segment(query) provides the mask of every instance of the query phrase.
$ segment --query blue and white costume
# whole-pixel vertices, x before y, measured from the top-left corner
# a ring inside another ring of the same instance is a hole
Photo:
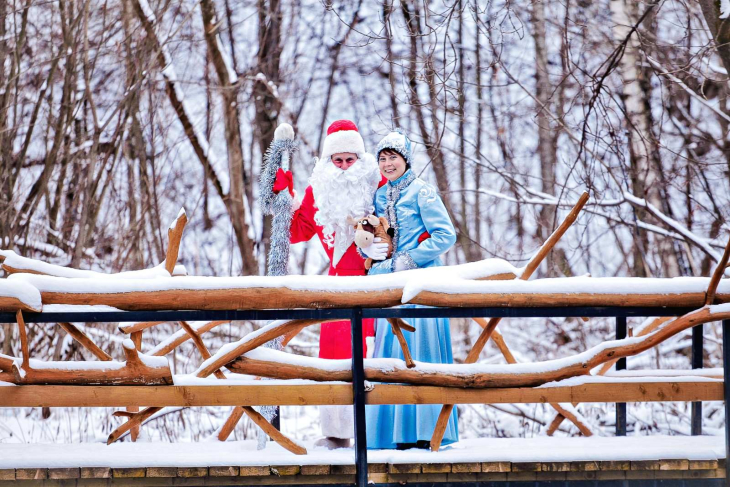
[[[377,216],[385,216],[395,231],[393,239],[393,257],[373,264],[369,275],[394,272],[396,262],[400,260],[399,269],[423,268],[441,265],[440,256],[453,246],[456,240],[455,231],[442,200],[433,186],[418,178],[409,168],[400,178],[378,189],[375,196],[375,212]],[[442,405],[376,405],[366,406],[368,447],[379,449],[396,448],[398,444],[414,444],[418,441],[430,441]],[[449,319],[445,318],[430,319],[406,319],[417,329],[413,334],[405,331],[404,335],[414,360],[433,363],[453,363]],[[376,322],[376,335],[373,358],[403,358],[402,350],[387,321],[381,319]],[[458,441],[458,428],[455,408],[449,420],[442,443],[444,445]],[[378,148],[378,154],[388,137],[400,136],[410,143],[402,134],[392,133],[382,141]],[[405,160],[410,163],[410,150],[406,150]],[[428,231],[429,237],[418,242],[424,233]]]

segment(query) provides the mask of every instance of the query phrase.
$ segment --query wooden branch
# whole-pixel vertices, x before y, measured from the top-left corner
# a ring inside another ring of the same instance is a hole
[[[138,429],[143,422],[162,409],[162,407],[148,407],[139,412],[133,412],[133,413],[118,411],[112,414],[115,416],[123,416],[129,419],[110,434],[107,440],[108,445],[116,441],[125,433],[131,430]]]
[[[513,364],[517,362],[506,344],[502,335],[495,329],[492,334],[491,338],[504,357],[507,363]],[[486,320],[483,320],[485,325],[487,324]]]
[[[571,420],[585,436],[592,436],[593,434],[588,425],[584,424],[577,416],[557,403],[550,403],[550,406],[558,412],[558,415]],[[501,334],[495,329],[491,337],[492,341],[496,344],[500,351],[503,355],[508,364],[516,364],[517,362],[505,342]],[[487,321],[481,318],[473,318],[478,324],[484,328],[487,324]]]
[[[717,287],[724,273],[730,259],[730,238],[729,238],[722,257],[715,269],[711,278],[706,295],[705,304],[708,305],[714,304]]]
[[[392,307],[401,305],[402,288],[378,291],[319,291],[271,287],[248,287],[221,289],[188,289],[106,292],[83,292],[75,293],[64,290],[45,290],[40,286],[42,304],[93,305],[107,305],[123,310],[158,310],[181,309],[212,310],[238,310],[315,308]],[[444,307],[536,307],[597,306],[636,307],[646,306],[699,308],[704,305],[706,296],[704,288],[696,292],[668,293],[658,290],[654,293],[609,293],[588,291],[579,293],[572,291],[547,293],[534,291],[532,286],[524,292],[509,293],[496,290],[488,292],[464,293],[450,293],[422,291],[407,303]],[[730,302],[730,292],[716,294],[716,303]],[[175,281],[182,281],[190,278],[180,277]],[[602,278],[595,278],[596,284],[600,284]],[[270,279],[263,275],[259,279]],[[643,278],[635,278],[638,283]]]
[[[0,354],[0,371],[10,372],[16,364],[16,358],[8,355]]]
[[[562,417],[570,420],[579,430],[584,436],[588,437],[593,436],[592,430],[577,415],[568,409],[564,408],[561,404],[554,402],[549,403],[558,413]]]
[[[233,408],[229,417],[217,435],[217,439],[220,441],[226,441],[243,415],[244,413],[243,407],[237,406]]]
[[[141,351],[141,347],[143,335],[143,331],[136,331],[132,333],[130,337],[135,349],[135,355],[137,351]],[[135,424],[131,426],[130,437],[132,442],[136,442],[139,435],[139,424]],[[127,411],[131,413],[137,413],[140,409],[137,407],[128,407]]]
[[[0,354],[0,382],[19,383],[21,375],[17,358],[8,355]]]
[[[350,359],[338,360],[341,364],[341,368],[322,368],[313,363],[309,365],[295,364],[269,360],[255,359],[242,355],[226,366],[233,372],[277,379],[304,379],[321,382],[339,381],[346,382],[352,382],[352,375]],[[368,378],[368,369],[373,376],[373,370],[366,367],[366,378]]]
[[[21,385],[70,385],[74,384],[83,385],[132,385],[137,384],[154,385],[173,384],[171,371],[166,360],[155,357],[143,356],[139,354],[130,340],[125,340],[123,347],[126,357],[126,363],[113,361],[97,362],[46,362],[34,361],[28,365],[21,367],[22,371],[20,379],[14,383]]]
[[[29,348],[27,334],[26,325],[24,321],[22,311],[18,310],[16,313],[16,319],[18,326],[20,339],[21,343],[22,357],[22,368],[27,369],[29,365]]]
[[[547,436],[552,436],[557,430],[562,422],[565,418],[562,414],[558,413],[553,419],[548,428],[546,432]]]
[[[191,338],[202,357],[203,361],[207,360],[211,357],[210,353],[199,334],[185,321],[180,321],[181,326],[187,333]],[[213,372],[216,378],[221,379],[226,379],[226,377],[220,369]]]
[[[529,261],[520,279],[527,280],[534,272],[538,268],[542,261],[576,220],[580,212],[587,202],[589,198],[589,192],[584,192],[580,197],[575,205],[560,225],[548,238],[538,251],[536,255]]]
[[[644,336],[652,332],[665,323],[673,319],[672,317],[657,317],[654,321],[642,329],[636,336]],[[551,428],[548,428],[547,435],[550,436],[554,433],[565,418],[565,416],[559,413],[554,418],[551,424]],[[603,364],[602,366],[596,375],[601,376],[605,375],[615,364],[619,359],[613,359]],[[556,424],[555,428],[552,428],[552,424]]]
[[[294,442],[288,438],[275,428],[259,413],[249,406],[242,406],[243,411],[247,414],[252,421],[276,442],[284,448],[293,453],[299,455],[303,455],[307,454],[307,450]]]
[[[182,207],[176,219],[168,229],[168,246],[165,263],[165,269],[172,275],[178,259],[179,250],[183,232],[188,220],[184,207],[183,209]]]
[[[166,355],[186,341],[190,340],[190,335],[183,330],[179,330],[181,331],[172,335],[156,346],[153,350],[149,352],[149,355],[156,356],[162,356]],[[231,323],[226,319],[225,321],[214,321],[208,322],[198,327],[195,331],[200,335],[201,335],[223,324]]]
[[[639,332],[636,336],[645,336],[652,332],[665,323],[675,318],[672,317],[657,317],[652,323],[648,325]],[[603,364],[597,375],[603,376],[614,366],[618,359],[614,359],[607,362]]]
[[[713,306],[694,311],[667,323],[649,335],[600,344],[582,353],[569,357],[542,362],[509,365],[507,370],[502,366],[495,366],[488,364],[471,364],[466,373],[462,364],[434,364],[417,362],[415,368],[407,368],[403,361],[390,359],[364,359],[365,379],[376,382],[463,388],[498,388],[533,387],[574,377],[585,376],[594,368],[611,360],[636,355],[656,346],[674,335],[692,327],[708,322],[730,319],[730,307]],[[326,360],[295,355],[269,349],[258,349],[247,353],[228,366],[237,372],[277,379],[304,379],[318,381],[351,381],[350,360]]]
[[[288,332],[283,336],[282,343],[282,347],[287,346],[292,339],[297,335],[305,328],[313,324],[305,323],[292,330]],[[320,322],[320,324],[327,323],[344,321],[340,319],[332,319],[330,320],[324,320]]]
[[[546,256],[573,223],[588,200],[589,196],[585,191],[559,227],[551,234],[535,255],[528,263],[519,279],[528,280]],[[491,318],[485,327],[467,356],[465,363],[476,363],[481,352],[502,318]],[[438,451],[440,447],[454,405],[444,405],[439,415],[430,444],[432,451]],[[418,296],[423,299],[429,296]],[[518,306],[516,303],[511,306]]]
[[[402,289],[389,289],[377,292],[363,291],[352,292],[296,290],[282,287],[278,288],[266,287],[243,287],[222,289],[189,289],[137,291],[106,293],[94,292],[40,291],[43,304],[97,305],[102,304],[125,310],[158,310],[181,309],[212,310],[261,309],[330,308],[373,307],[389,307],[401,305]],[[175,279],[181,281],[188,278],[181,277]]]
[[[480,292],[458,293],[449,293],[430,291],[421,291],[407,303],[439,307],[600,307],[679,307],[697,309],[704,306],[705,291],[675,293],[677,294],[659,292],[646,294],[633,293],[575,292],[571,291],[561,292],[536,292],[536,286],[527,285],[524,291],[512,292],[491,289]],[[730,293],[717,293],[715,304],[730,302]],[[540,285],[548,279],[541,279],[530,282]],[[549,280],[558,281],[571,278],[551,279]],[[603,278],[595,278],[598,284]],[[644,278],[632,278],[638,281]],[[607,282],[611,278],[605,278]]]
[[[162,321],[156,322],[140,322],[132,323],[124,325],[119,325],[118,330],[122,333],[127,334],[131,334],[140,331],[162,324],[170,322]]]
[[[213,358],[202,365],[196,372],[196,377],[207,377],[217,370],[225,366],[240,356],[260,346],[269,341],[284,335],[294,330],[321,323],[321,320],[314,319],[308,320],[303,320],[276,321],[248,335],[238,342],[235,347],[222,354],[217,354]]]
[[[416,366],[413,360],[409,349],[408,344],[401,330],[400,324],[397,320],[392,318],[388,318],[387,321],[390,323],[392,332],[397,339],[401,347],[405,362],[407,367],[412,368]]]
[[[375,276],[347,279],[362,279],[364,289],[344,292],[339,290],[341,278],[333,276],[288,276],[284,277],[248,276],[237,278],[204,278],[178,277],[172,283],[145,279],[144,284],[137,279],[121,279],[109,281],[114,284],[114,289],[101,291],[95,279],[75,279],[72,293],[66,278],[49,276],[24,276],[24,280],[40,292],[43,304],[92,305],[102,304],[125,310],[158,310],[181,309],[216,310],[262,309],[381,307],[397,306],[402,304],[403,290],[411,276],[423,278],[442,275],[428,269],[418,269],[399,273],[394,285],[393,276]],[[514,267],[498,259],[488,259],[483,262],[477,262],[449,267],[449,272],[456,278],[463,275],[467,279],[484,281],[502,279],[515,273],[503,271]],[[206,289],[200,289],[201,279],[205,281]],[[272,282],[282,282],[280,286],[272,287]],[[220,288],[213,287],[218,280],[221,284]]]
[[[113,361],[112,357],[95,344],[83,331],[73,324],[69,323],[63,323],[59,322],[58,325],[74,339],[101,361]]]
[[[19,310],[29,312],[41,312],[41,307],[36,307],[32,306],[20,299],[16,297],[10,296],[0,296],[0,311],[9,312],[14,312]]]
[[[391,319],[398,323],[398,325],[401,330],[405,330],[409,332],[415,332],[416,330],[415,326],[412,325],[407,322],[401,318],[389,318]]]

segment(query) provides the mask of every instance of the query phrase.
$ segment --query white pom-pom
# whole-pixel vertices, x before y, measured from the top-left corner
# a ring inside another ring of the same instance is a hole
[[[294,189],[294,194],[292,200],[292,204],[291,208],[292,212],[294,212],[298,210],[301,206],[302,202],[299,198],[297,193]]]
[[[275,140],[294,140],[294,131],[291,125],[286,123],[282,123],[276,128],[275,133]]]

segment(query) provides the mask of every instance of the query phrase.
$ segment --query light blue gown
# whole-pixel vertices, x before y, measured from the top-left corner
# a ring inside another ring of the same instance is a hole
[[[383,274],[393,272],[396,260],[400,259],[409,268],[422,268],[442,265],[439,256],[452,247],[456,240],[455,231],[441,198],[433,187],[407,170],[402,177],[379,188],[375,196],[375,212],[377,216],[385,216],[395,229],[393,258],[375,263],[368,274]],[[393,449],[400,443],[415,443],[419,440],[430,441],[442,406],[438,405],[375,405],[366,407],[368,447],[375,449]],[[416,329],[414,333],[403,332],[414,360],[433,363],[453,363],[449,318],[425,319],[407,319]],[[387,321],[379,318],[376,323],[376,335],[373,358],[403,358],[402,350]],[[458,441],[458,427],[456,412],[454,408],[441,445],[446,445]],[[419,238],[427,231],[431,236],[419,243]],[[403,307],[419,307],[416,305],[407,305]]]

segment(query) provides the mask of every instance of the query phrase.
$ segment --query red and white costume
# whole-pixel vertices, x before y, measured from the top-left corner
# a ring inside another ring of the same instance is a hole
[[[377,189],[387,182],[380,172],[374,156],[365,152],[363,140],[353,122],[344,119],[333,123],[328,129],[321,156],[317,161],[301,203],[293,214],[291,228],[291,243],[309,241],[314,235],[318,236],[330,260],[329,276],[365,276],[364,260],[358,252],[354,243],[354,227],[346,222],[349,216],[356,219],[374,213],[374,196]],[[347,359],[352,357],[351,325],[348,321],[321,324],[319,357],[326,359]],[[352,406],[320,406],[322,434],[329,438],[352,438],[354,430]],[[346,169],[339,168],[332,162],[331,155],[340,153],[357,154],[357,160]],[[291,174],[280,170],[274,185],[275,192],[288,188],[293,194]],[[363,357],[367,354],[366,336],[374,336],[374,319],[363,320]]]
[[[317,161],[300,206],[294,212],[291,227],[291,243],[307,242],[317,234],[330,261],[329,276],[365,276],[364,260],[358,252],[354,243],[354,228],[347,223],[347,217],[359,218],[373,213],[374,192],[387,181],[381,175],[374,157],[365,151],[364,144],[355,124],[348,120],[340,120],[331,124],[324,141],[321,156]],[[327,359],[345,359],[352,357],[351,326],[349,321],[321,324],[319,357]],[[347,170],[340,169],[332,163],[331,156],[338,153],[356,153],[359,159]],[[365,336],[374,336],[374,319],[363,320],[363,350],[366,355]],[[275,191],[283,189],[283,185],[291,185],[290,180],[275,186]]]
[[[319,238],[330,260],[329,276],[365,276],[364,260],[357,251],[354,242],[349,246],[335,266],[333,262],[334,248],[326,244],[322,226],[316,223],[314,217],[317,210],[311,185],[306,190],[300,207],[293,215],[291,230],[291,244],[308,241],[316,234]],[[321,325],[319,357],[327,359],[344,359],[351,358],[352,354],[351,328],[349,320],[339,322],[325,323]],[[363,350],[365,355],[366,351],[365,336],[374,336],[374,319],[364,319],[363,324]]]

